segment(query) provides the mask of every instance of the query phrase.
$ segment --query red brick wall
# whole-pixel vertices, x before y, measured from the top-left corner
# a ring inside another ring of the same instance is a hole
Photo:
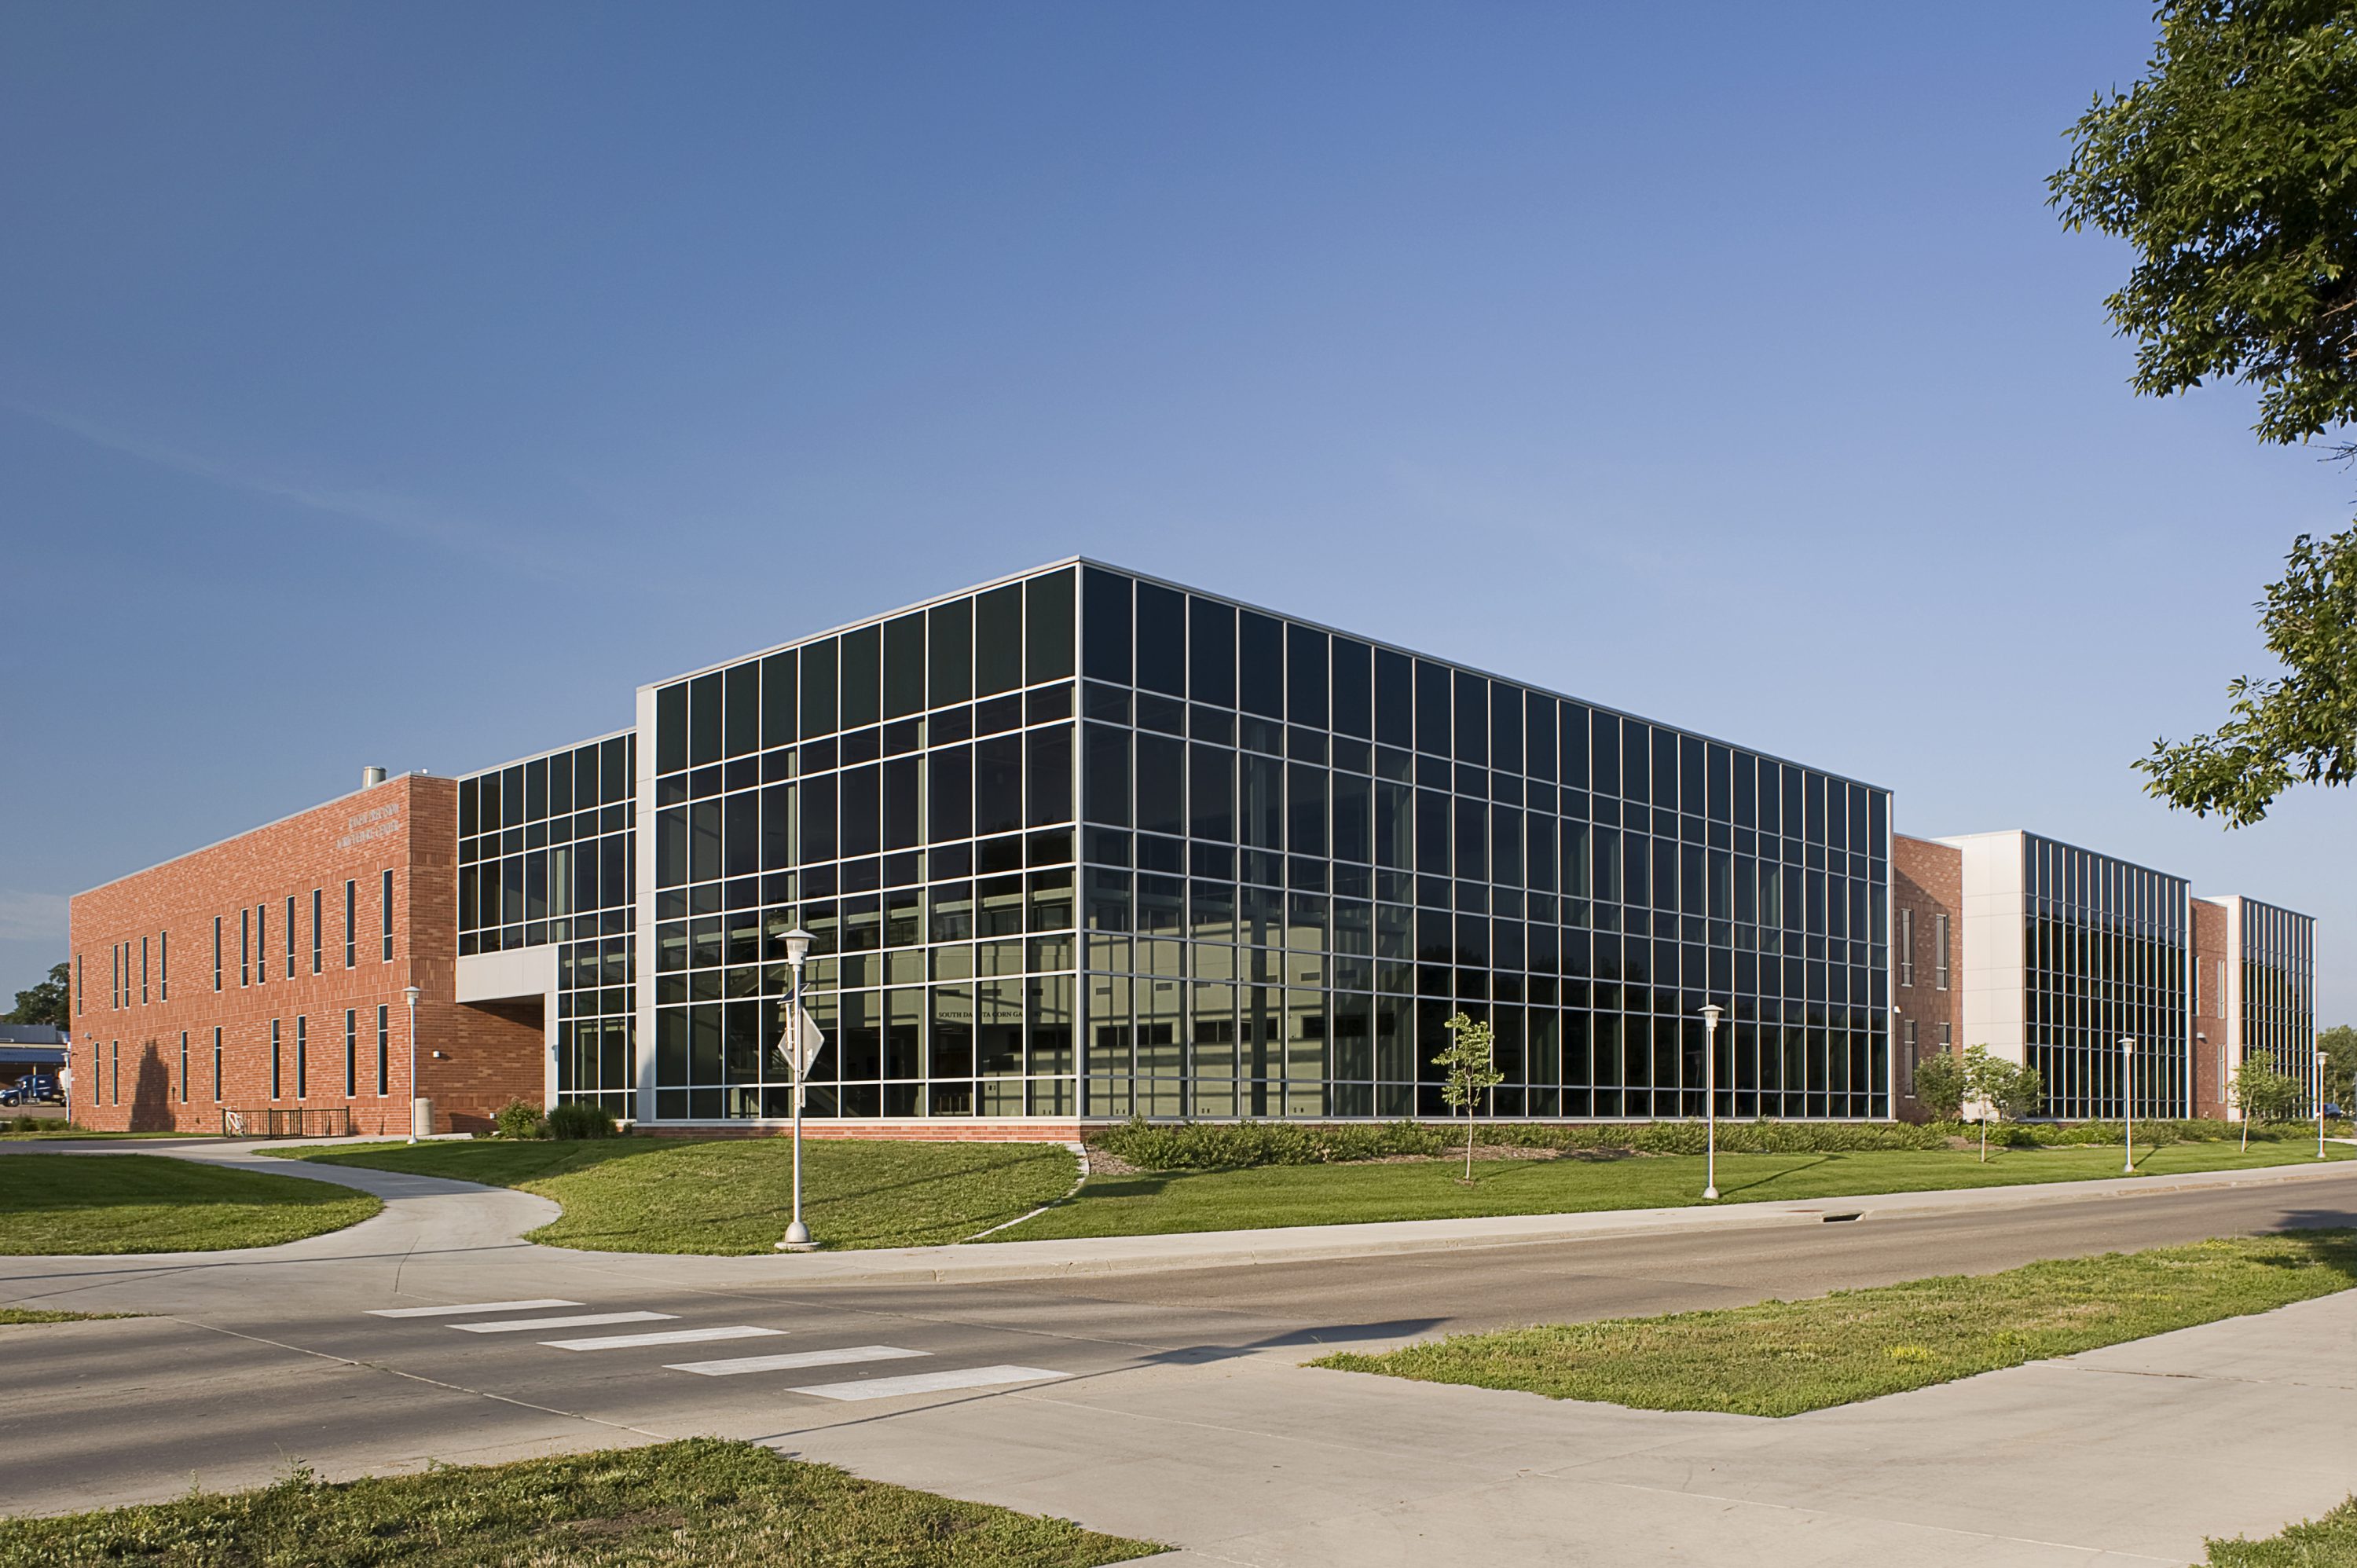
[[[2192,1033],[2208,1037],[2193,1039],[2194,1087],[2193,1115],[2222,1119],[2227,1113],[2225,1085],[2222,1082],[2221,1054],[2227,1046],[2231,1025],[2219,1015],[2223,999],[2219,982],[2218,962],[2227,957],[2228,923],[2225,907],[2197,898],[2191,900],[2193,984],[2190,988],[2194,1009]]]
[[[1958,848],[1905,835],[1893,834],[1891,993],[1898,1014],[1898,1040],[1894,1052],[1893,1111],[1903,1119],[1921,1121],[1926,1115],[1911,1093],[1912,1073],[1902,1061],[1906,1022],[1913,1021],[1917,1038],[1914,1056],[1918,1061],[1941,1050],[1942,1025],[1947,1025],[1953,1048],[1962,1049],[1962,852]],[[1912,912],[1914,956],[1912,985],[1900,985],[1901,911]],[[1943,991],[1937,988],[1937,916],[1944,913],[1949,918],[1949,986]]]
[[[521,1081],[533,1100],[541,1095],[541,1036],[505,1020],[488,1029],[455,1004],[456,782],[414,774],[358,792],[77,896],[70,906],[71,949],[79,978],[70,1026],[74,1118],[91,1127],[219,1131],[221,1110],[349,1107],[357,1131],[405,1131],[409,1055],[404,986],[420,985],[417,1047],[424,1092],[445,1091],[462,1116]],[[240,914],[267,905],[266,972],[239,983]],[[375,1095],[375,1009],[391,1009],[388,1094]],[[131,973],[127,1003],[115,1005],[110,983],[111,946],[128,942]],[[344,968],[343,886],[356,879],[356,967]],[[345,1094],[345,1011],[358,1014],[358,1094]],[[382,959],[381,877],[393,871],[393,958]],[[307,1020],[308,1068],[304,1095],[296,1095],[296,1021]],[[279,1021],[283,1068],[279,1098],[270,1097],[270,1028]],[[285,973],[285,898],[296,898],[296,972]],[[320,971],[312,973],[312,889],[321,890]],[[213,990],[212,920],[222,918],[222,988]],[[222,1030],[222,1095],[212,1097],[212,1031]],[[149,990],[142,1002],[136,972],[141,938],[149,941]],[[163,995],[159,937],[169,936],[169,996]],[[188,1069],[183,1102],[178,1044],[188,1034]],[[432,1050],[448,1052],[449,1075],[437,1074]]]

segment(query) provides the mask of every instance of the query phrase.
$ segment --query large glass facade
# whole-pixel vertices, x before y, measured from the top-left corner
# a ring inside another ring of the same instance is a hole
[[[1497,1115],[1613,1118],[1700,1114],[1706,1001],[1727,1009],[1716,1063],[1722,1115],[1875,1118],[1889,1115],[1887,791],[1189,589],[1086,564],[1057,566],[654,687],[653,1107],[657,1120],[780,1118],[788,1109],[775,1013],[788,984],[780,938],[798,920],[813,934],[810,1006],[829,1036],[808,1106],[817,1116],[1382,1117],[1442,1112],[1431,1058],[1458,1009],[1492,1022],[1508,1077],[1491,1106]]]
[[[2173,1118],[2188,1114],[2188,885],[2184,880],[2090,851],[2024,833],[2026,1058],[2042,1076],[2046,1096],[2041,1114],[2064,1119],[2118,1118],[2124,1103],[2121,1037],[2137,1042],[2129,1060],[2136,1115]]]
[[[627,732],[459,779],[458,940],[461,956],[552,943],[557,948],[557,1100],[599,1102],[622,1119],[637,1115],[635,1032],[636,736]]]
[[[2240,901],[2241,1030],[2244,1059],[2266,1059],[2276,1070],[2309,1086],[2315,1082],[2316,1032],[2313,1015],[2314,918],[2245,897]]]

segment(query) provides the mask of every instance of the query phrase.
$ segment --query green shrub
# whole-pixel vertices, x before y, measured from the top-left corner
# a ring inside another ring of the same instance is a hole
[[[41,1119],[27,1114],[19,1114],[9,1120],[8,1130],[17,1132],[37,1132],[42,1130],[46,1123]]]
[[[493,1119],[498,1136],[517,1139],[528,1139],[544,1136],[545,1127],[540,1108],[522,1099],[517,1099],[500,1108]]]
[[[1092,1137],[1093,1144],[1135,1168],[1158,1170],[1206,1169],[1346,1162],[1397,1155],[1434,1155],[1463,1143],[1464,1122],[1316,1124],[1272,1122],[1154,1123],[1135,1120]],[[1588,1124],[1482,1121],[1477,1122],[1476,1143],[1486,1145],[1602,1153],[1699,1155],[1706,1147],[1706,1125],[1700,1121]],[[1903,1123],[1720,1122],[1717,1146],[1728,1153],[1797,1153],[1928,1149],[1944,1146],[1943,1132]]]
[[[544,1125],[544,1136],[557,1140],[578,1140],[608,1138],[618,1135],[617,1121],[611,1112],[600,1104],[583,1102],[565,1102],[548,1112]]]

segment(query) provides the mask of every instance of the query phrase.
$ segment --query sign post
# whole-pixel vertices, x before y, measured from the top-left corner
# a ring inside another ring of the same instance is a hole
[[[774,1244],[777,1251],[798,1251],[816,1249],[802,1214],[802,1119],[807,1076],[823,1047],[825,1037],[802,1004],[802,971],[812,936],[798,926],[783,938],[792,975],[792,990],[784,1008],[779,1049],[792,1076],[792,1219],[783,1240]]]

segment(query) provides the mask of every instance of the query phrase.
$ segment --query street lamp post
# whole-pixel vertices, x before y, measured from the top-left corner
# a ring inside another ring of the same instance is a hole
[[[1717,1004],[1704,1005],[1701,1010],[1706,1031],[1706,1184],[1704,1195],[1706,1200],[1717,1200],[1719,1195],[1715,1179],[1716,1069],[1715,1035],[1723,1011]]]
[[[2135,1041],[2133,1036],[2122,1036],[2118,1041],[2121,1056],[2123,1116],[2126,1147],[2124,1174],[2132,1176],[2134,1172],[2133,1149],[2133,1058]]]
[[[802,1055],[803,1010],[801,1001],[804,961],[813,939],[798,923],[783,939],[791,974],[791,992],[787,1004],[784,1034],[785,1052],[792,1075],[792,1214],[785,1237],[774,1246],[780,1251],[807,1251],[815,1246],[802,1217],[802,1120],[804,1075],[810,1064]]]
[[[404,993],[407,1006],[408,1024],[410,1109],[408,1143],[414,1144],[418,1138],[417,1130],[419,1097],[416,1069],[416,1006],[422,992],[419,986],[412,984],[404,988]]]
[[[2318,1137],[2317,1157],[2320,1160],[2326,1158],[2325,1139],[2325,1092],[2328,1055],[2324,1049],[2319,1048],[2315,1051],[2316,1073],[2315,1082],[2316,1086],[2315,1098]]]

